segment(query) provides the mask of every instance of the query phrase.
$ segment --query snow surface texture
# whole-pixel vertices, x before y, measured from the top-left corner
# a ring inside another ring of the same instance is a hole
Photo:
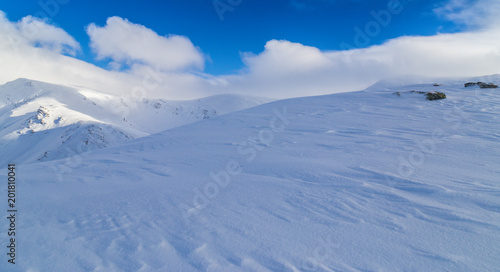
[[[222,95],[191,101],[171,101],[113,96],[85,88],[60,86],[24,79],[20,79],[0,86],[0,143],[1,165],[9,162],[28,163],[65,158],[88,151],[112,146],[168,129],[268,102],[268,99],[231,95]]]
[[[66,159],[18,166],[19,215],[18,268],[25,271],[499,271],[500,257],[500,91],[463,87],[463,80],[436,87],[433,83],[409,86],[382,85],[359,92],[283,100],[172,129],[109,148],[86,153],[71,160]],[[447,99],[427,102],[424,95],[410,90],[445,92]],[[0,271],[11,271],[12,266],[2,260]],[[1,229],[7,229],[6,220],[0,220]],[[0,193],[6,195],[6,186],[1,186]],[[7,240],[5,232],[1,232],[0,240]]]

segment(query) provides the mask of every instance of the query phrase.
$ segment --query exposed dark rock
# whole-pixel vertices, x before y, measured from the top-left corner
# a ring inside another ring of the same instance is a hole
[[[469,82],[464,84],[465,87],[479,86],[481,88],[498,88],[498,85],[492,83],[478,82]]]
[[[445,99],[446,97],[446,95],[444,93],[440,92],[429,92],[426,94],[427,100],[434,101],[432,100],[436,100]]]
[[[484,89],[485,88],[498,88],[498,85],[496,85],[492,83],[485,83],[482,82],[478,83],[479,87]]]
[[[435,84],[432,85],[436,87],[443,86],[443,84],[441,84],[435,83]]]
[[[446,97],[446,95],[444,93],[440,92],[430,92],[418,91],[412,90],[404,93],[411,93],[424,94],[426,95],[426,99],[431,101],[434,100],[445,99]],[[398,92],[400,91],[392,93],[398,96],[402,96],[402,92]]]

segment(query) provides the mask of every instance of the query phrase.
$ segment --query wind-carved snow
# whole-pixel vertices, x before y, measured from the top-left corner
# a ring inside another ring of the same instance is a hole
[[[113,96],[83,87],[70,87],[54,85],[25,79],[20,79],[0,86],[0,151],[2,155],[0,162],[30,163],[56,159],[61,159],[97,149],[106,148],[168,129],[217,116],[226,113],[247,108],[271,101],[267,99],[238,96],[222,96],[218,99],[208,98],[190,101],[170,101],[154,99]],[[226,104],[218,104],[214,101],[225,99]]]
[[[500,117],[500,91],[463,87],[464,81],[433,81],[424,84],[381,86],[366,91],[278,101],[160,132],[116,146],[87,153],[75,161],[58,160],[26,165],[19,169],[22,219],[19,229],[19,269],[25,271],[101,271],[496,271],[500,265]],[[447,99],[429,101],[419,92],[444,91]],[[140,116],[129,115],[130,122],[139,127]],[[0,262],[0,270],[8,272],[7,262]],[[484,81],[500,82],[500,78],[494,77]],[[6,187],[0,187],[0,194],[6,194]],[[91,133],[100,135],[96,126]]]

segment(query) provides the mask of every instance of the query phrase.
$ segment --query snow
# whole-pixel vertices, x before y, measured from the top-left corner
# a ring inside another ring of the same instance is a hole
[[[414,85],[380,84],[364,91],[277,101],[174,128],[102,149],[62,159],[18,165],[19,214],[18,267],[21,271],[110,271],[496,271],[500,265],[500,132],[500,92],[495,89],[464,88],[465,80],[445,80]],[[443,91],[447,96],[445,100],[427,101],[424,95],[410,91]],[[0,263],[1,272],[13,267],[5,261]],[[0,227],[7,230],[6,220],[1,220]],[[0,188],[0,194],[6,195],[6,186]],[[6,241],[6,234],[2,231],[0,239]]]
[[[225,95],[190,101],[169,101],[157,99],[111,96],[98,91],[82,87],[61,86],[24,79],[20,79],[0,86],[0,151],[3,155],[0,160],[3,164],[15,160],[19,163],[30,163],[64,158],[84,152],[109,147],[168,129],[231,112],[244,109],[272,101],[268,99],[244,96]]]

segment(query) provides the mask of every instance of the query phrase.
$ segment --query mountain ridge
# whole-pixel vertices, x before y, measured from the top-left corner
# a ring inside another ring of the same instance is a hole
[[[170,101],[159,99],[124,97],[120,97],[107,94],[81,87],[78,88],[51,84],[25,79],[19,79],[0,86],[0,149],[3,154],[11,154],[4,157],[2,161],[18,161],[18,163],[27,163],[50,159],[59,159],[84,152],[107,147],[164,130],[250,107],[270,101],[269,99],[233,95],[212,97],[188,101]],[[40,146],[39,142],[44,140],[37,135],[50,133],[52,139],[61,139],[57,144],[45,143],[46,148]],[[31,151],[25,154],[27,145]],[[77,142],[73,141],[77,137],[82,138]],[[16,140],[23,135],[23,141]],[[73,133],[80,135],[72,138]],[[23,153],[15,152],[23,149]],[[91,130],[95,132],[92,136]]]

